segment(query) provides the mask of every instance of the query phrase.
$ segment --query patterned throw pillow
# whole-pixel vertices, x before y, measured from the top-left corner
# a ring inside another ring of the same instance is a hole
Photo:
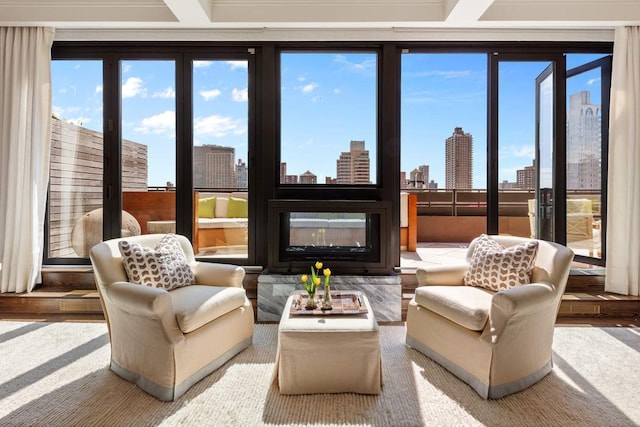
[[[127,276],[130,282],[169,290],[180,287],[195,284],[195,278],[180,244],[175,235],[169,234],[161,239],[153,249],[144,247],[139,244],[123,240],[118,244]]]
[[[530,276],[535,264],[538,246],[538,242],[534,240],[506,248],[486,235],[481,235],[477,242],[471,257],[470,267],[464,278],[464,285],[482,287],[494,291],[498,291],[530,283]]]

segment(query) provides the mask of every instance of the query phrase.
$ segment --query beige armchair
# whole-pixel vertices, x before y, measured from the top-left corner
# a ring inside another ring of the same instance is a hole
[[[552,368],[552,344],[556,317],[569,274],[573,253],[570,249],[552,242],[539,241],[538,252],[530,283],[497,292],[482,288],[464,285],[463,281],[476,243],[476,238],[469,247],[465,264],[457,265],[446,265],[417,270],[418,288],[408,307],[406,343],[440,364],[469,385],[482,397],[495,399],[525,389],[543,378]],[[506,236],[490,236],[506,248],[530,240],[525,238]]]
[[[151,234],[107,241],[98,244],[91,249],[90,256],[103,309],[109,332],[111,348],[111,370],[161,400],[170,401],[177,399],[192,386],[251,344],[254,324],[253,308],[241,284],[246,273],[241,266],[196,262],[191,244],[185,236],[176,236],[196,277],[196,284],[170,290],[129,283],[118,247],[118,242],[125,239],[147,247],[154,247],[163,235]]]

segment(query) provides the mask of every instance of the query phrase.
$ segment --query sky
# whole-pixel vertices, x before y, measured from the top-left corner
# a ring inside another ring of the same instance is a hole
[[[319,183],[324,183],[325,176],[336,177],[336,161],[342,151],[348,151],[350,140],[364,140],[371,157],[371,179],[375,183],[377,87],[377,58],[375,53],[284,53],[281,58],[281,161],[287,162],[287,173],[298,175],[308,170],[317,175]],[[430,165],[430,178],[444,188],[444,142],[458,126],[473,136],[474,188],[486,188],[487,59],[485,54],[434,54],[408,53],[401,56],[401,170],[407,172],[423,164]],[[175,183],[175,64],[171,61],[128,60],[121,62],[122,124],[123,138],[148,145],[148,186],[165,186],[167,182]],[[234,147],[237,159],[247,160],[248,145],[248,70],[246,61],[204,60],[194,61],[193,76],[194,145],[212,144]],[[544,62],[500,62],[499,74],[499,181],[516,181],[516,170],[532,164],[535,140],[535,79],[549,64]],[[102,132],[102,63],[94,60],[55,60],[52,66],[53,96],[53,113],[59,118],[98,132]],[[590,89],[592,103],[599,103],[600,82],[597,73],[589,72],[570,79],[567,84],[567,94]],[[567,68],[584,64],[603,55],[567,55]]]

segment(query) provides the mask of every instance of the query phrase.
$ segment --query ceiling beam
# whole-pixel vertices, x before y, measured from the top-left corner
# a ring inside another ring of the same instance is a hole
[[[211,24],[211,14],[210,16],[211,6],[209,0],[163,0],[181,24],[194,25]]]
[[[446,22],[460,22],[462,23],[477,22],[495,0],[445,0],[444,5],[444,16]]]

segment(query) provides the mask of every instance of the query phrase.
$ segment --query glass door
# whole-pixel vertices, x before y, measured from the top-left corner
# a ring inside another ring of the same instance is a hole
[[[249,57],[242,59],[222,59],[218,57],[198,57],[191,60],[192,76],[192,133],[193,225],[193,243],[196,256],[208,258],[247,259],[249,242],[249,176],[251,165],[249,159],[249,113],[250,109],[249,70]]]
[[[536,99],[535,150],[537,161],[536,175],[535,222],[535,237],[545,240],[554,241],[553,217],[554,211],[553,201],[554,177],[554,164],[555,124],[553,71],[555,66],[551,63],[536,79]]]
[[[611,63],[611,55],[574,54],[567,56],[567,93],[566,106],[567,116],[566,139],[566,165],[567,171],[566,182],[567,196],[566,219],[566,244],[575,252],[577,259],[590,264],[603,265],[605,256],[607,166],[609,101]]]
[[[553,189],[555,129],[554,112],[554,62],[547,60],[519,60],[498,60],[498,151],[497,155],[498,183],[498,233],[503,234],[552,240]]]
[[[142,234],[164,233],[176,233],[176,60],[155,60],[137,59],[135,60],[121,60],[119,70],[120,75],[121,135],[120,141],[122,200],[122,214],[120,236],[125,237]]]

